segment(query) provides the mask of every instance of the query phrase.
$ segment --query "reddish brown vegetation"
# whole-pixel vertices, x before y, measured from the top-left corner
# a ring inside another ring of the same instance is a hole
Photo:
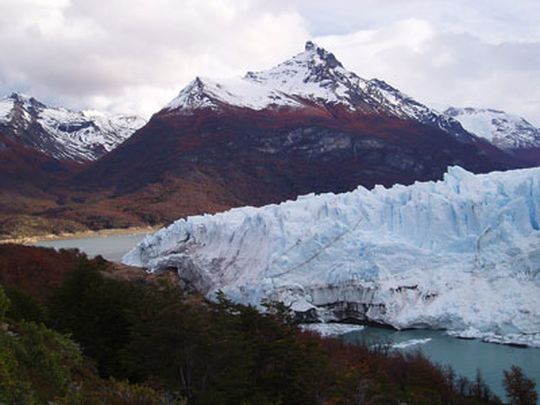
[[[0,195],[0,238],[13,234],[13,230],[25,223],[24,233],[50,233],[81,226],[92,229],[115,228],[147,224],[161,224],[189,215],[222,211],[236,206],[275,203],[313,192],[344,192],[362,185],[370,188],[377,184],[388,186],[441,178],[448,165],[459,165],[477,173],[520,166],[516,160],[483,141],[460,141],[439,129],[389,116],[350,111],[339,107],[324,107],[306,104],[305,108],[256,111],[228,106],[221,112],[201,110],[192,115],[183,115],[165,111],[155,115],[150,122],[114,151],[88,167],[62,165],[53,159],[41,162],[43,155],[29,164],[25,157],[27,152],[11,147],[4,150],[18,152],[18,160],[3,168],[11,179]],[[27,218],[38,219],[45,223],[33,223]]]
[[[0,244],[0,284],[9,287],[14,287],[23,290],[29,294],[36,297],[43,298],[47,297],[51,290],[61,284],[68,273],[74,269],[80,256],[72,251],[62,250],[58,252],[52,249],[12,244]]]

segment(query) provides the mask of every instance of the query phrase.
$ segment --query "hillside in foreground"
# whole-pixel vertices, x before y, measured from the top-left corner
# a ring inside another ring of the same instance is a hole
[[[482,381],[470,382],[455,375],[452,371],[436,367],[418,354],[407,355],[378,348],[348,346],[337,339],[323,339],[312,334],[300,332],[280,306],[271,306],[265,314],[250,307],[234,304],[222,297],[213,303],[185,293],[163,280],[149,280],[142,277],[130,281],[117,277],[110,264],[100,259],[89,260],[78,253],[4,244],[0,250],[0,319],[1,361],[0,401],[38,403],[53,400],[59,403],[178,404],[231,404],[235,403],[344,404],[354,403],[377,404],[401,403],[418,404],[499,404]],[[40,287],[32,278],[41,273]],[[24,263],[17,261],[24,255]]]

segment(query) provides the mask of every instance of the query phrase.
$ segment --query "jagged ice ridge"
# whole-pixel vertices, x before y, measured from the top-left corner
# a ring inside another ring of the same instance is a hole
[[[540,346],[540,168],[474,175],[458,167],[451,167],[442,181],[417,183],[410,186],[396,185],[388,189],[378,186],[371,191],[361,187],[349,193],[309,195],[277,205],[237,208],[220,214],[195,216],[180,220],[146,238],[123,258],[125,264],[145,267],[154,272],[175,269],[185,285],[212,297],[219,289],[236,302],[259,305],[266,300],[285,302],[305,321],[336,321],[350,319],[383,323],[398,328],[416,327],[443,328],[456,331],[474,328],[479,333],[495,335],[508,342],[514,340]]]

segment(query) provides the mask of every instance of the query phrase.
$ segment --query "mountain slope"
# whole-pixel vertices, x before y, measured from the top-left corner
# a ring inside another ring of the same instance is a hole
[[[465,108],[457,108],[451,107],[443,112],[460,122],[462,126],[470,132],[489,141],[501,149],[510,150],[540,147],[540,129],[535,127],[523,118],[503,111],[491,109]]]
[[[525,119],[516,115],[507,113],[503,111],[491,109],[465,108],[457,108],[451,107],[444,112],[444,114],[459,121],[464,128],[477,136],[485,139],[497,147],[508,152],[525,161],[536,165],[540,164],[540,129],[535,127]]]
[[[89,195],[79,195],[70,189],[68,180],[86,165],[109,151],[125,140],[138,127],[145,123],[140,118],[132,116],[121,116],[109,117],[103,114],[71,111],[61,108],[50,108],[33,98],[17,94],[0,100],[0,240],[44,233],[81,230],[96,222],[103,223],[103,213],[93,208],[86,218],[83,214],[85,204],[80,205],[68,216],[64,215],[63,208],[71,201],[85,201],[90,197],[96,197],[92,191]],[[122,216],[118,212],[115,217]]]
[[[368,80],[362,79],[354,73],[346,70],[333,54],[308,41],[303,52],[269,70],[260,72],[248,72],[244,77],[223,79],[218,82],[211,79],[198,77],[185,88],[163,110],[180,114],[191,114],[201,109],[222,110],[222,106],[232,106],[254,110],[277,109],[285,107],[296,109],[306,108],[306,103],[321,106],[341,106],[352,112],[356,111],[367,114],[387,115],[403,119],[411,119],[423,124],[442,129],[459,137],[469,138],[470,136],[454,119],[439,113],[419,103],[381,80],[376,79]]]
[[[397,185],[389,189],[378,187],[370,191],[361,187],[349,193],[302,196],[296,200],[260,208],[244,207],[211,216],[195,216],[180,220],[148,237],[123,258],[125,264],[147,267],[152,271],[177,270],[179,278],[187,285],[211,297],[220,290],[237,302],[259,305],[265,300],[280,301],[290,306],[302,318],[312,320],[356,320],[388,324],[398,328],[415,327],[447,328],[457,330],[473,328],[481,334],[493,334],[502,340],[540,345],[540,243],[540,168],[475,175],[453,166],[441,181],[420,183],[405,187]]]
[[[43,153],[59,160],[68,160],[81,163],[95,160],[109,152],[121,143],[146,122],[141,117],[125,115],[108,116],[97,112],[76,112],[61,108],[54,108],[48,107],[34,98],[15,93],[10,96],[0,100],[0,129],[14,140],[28,147],[34,148]]]
[[[308,42],[304,52],[267,71],[248,73],[242,78],[219,81],[197,78],[161,111],[154,115],[148,124],[115,150],[82,172],[75,180],[80,190],[104,190],[131,210],[141,212],[159,222],[190,214],[216,211],[240,205],[259,205],[286,200],[310,192],[345,191],[353,189],[360,184],[369,187],[379,184],[389,185],[440,178],[448,165],[460,165],[476,172],[515,167],[519,165],[511,156],[464,130],[457,121],[428,108],[379,80],[365,80],[346,70],[331,53]]]

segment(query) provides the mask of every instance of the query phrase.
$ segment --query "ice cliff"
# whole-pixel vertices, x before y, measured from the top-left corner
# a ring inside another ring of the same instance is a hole
[[[147,268],[152,271],[175,270],[187,288],[193,288],[211,297],[219,290],[237,302],[258,305],[267,300],[279,300],[290,306],[303,321],[351,320],[377,322],[400,328],[415,327],[444,328],[456,331],[475,329],[480,337],[483,333],[523,341],[523,336],[530,345],[540,345],[540,168],[474,175],[458,167],[451,167],[442,181],[418,183],[408,186],[397,185],[388,189],[378,186],[371,190],[360,187],[349,193],[302,196],[294,201],[259,208],[245,207],[214,215],[195,216],[180,220],[148,237],[124,257],[124,263]]]

